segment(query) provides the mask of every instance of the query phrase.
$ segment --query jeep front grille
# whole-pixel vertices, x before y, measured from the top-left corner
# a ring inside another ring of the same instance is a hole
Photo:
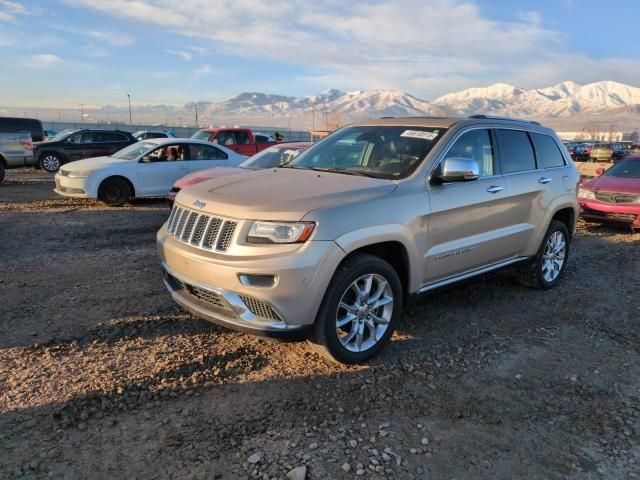
[[[168,222],[168,231],[175,238],[180,241],[202,249],[223,252],[228,250],[232,243],[233,238],[238,222],[213,216],[188,209],[175,205],[172,210]]]

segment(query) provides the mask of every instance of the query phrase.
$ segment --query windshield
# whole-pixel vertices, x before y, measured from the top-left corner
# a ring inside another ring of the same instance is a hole
[[[117,159],[129,160],[133,160],[146,153],[159,145],[156,143],[144,141],[141,141],[124,148],[110,156]]]
[[[420,164],[445,130],[445,128],[393,126],[356,126],[344,128],[335,132],[302,153],[288,164],[287,167],[309,169],[390,179],[401,179],[411,174]]]
[[[617,177],[624,178],[640,178],[640,158],[631,159],[625,160],[617,164],[606,171],[603,176]]]
[[[192,139],[202,140],[205,141],[209,141],[210,138],[212,134],[211,132],[204,130],[200,130],[191,136]]]
[[[271,147],[260,152],[246,160],[239,165],[240,168],[255,169],[264,169],[268,168],[279,167],[294,158],[306,148],[302,147],[296,147],[288,148],[280,146],[275,147]]]
[[[53,137],[49,140],[50,142],[59,141],[63,140],[73,133],[77,131],[78,130],[71,129],[67,129],[58,133]]]

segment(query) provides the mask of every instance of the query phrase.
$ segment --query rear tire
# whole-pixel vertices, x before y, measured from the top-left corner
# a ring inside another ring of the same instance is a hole
[[[46,171],[50,173],[54,173],[58,171],[62,163],[60,156],[54,153],[45,153],[40,156],[38,164],[41,169]]]
[[[343,262],[335,273],[328,287],[317,315],[313,330],[313,346],[322,355],[334,361],[350,364],[362,363],[374,356],[387,345],[397,322],[402,314],[403,293],[401,283],[397,273],[392,266],[380,258],[369,254],[357,254]]]
[[[121,178],[112,178],[104,181],[99,188],[98,199],[110,206],[121,206],[128,202],[131,198],[132,193],[131,188],[125,180]]]
[[[552,288],[559,282],[565,272],[569,256],[570,237],[566,225],[560,221],[552,220],[542,241],[538,251],[534,259],[518,268],[517,272],[519,282],[528,287],[544,290]]]

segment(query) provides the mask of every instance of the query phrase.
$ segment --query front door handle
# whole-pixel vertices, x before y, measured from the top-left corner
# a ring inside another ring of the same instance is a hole
[[[504,190],[504,187],[500,185],[491,185],[487,190],[487,192],[492,193],[496,193],[501,191]]]
[[[552,178],[550,177],[541,177],[538,181],[538,183],[542,184],[546,184],[552,181]]]

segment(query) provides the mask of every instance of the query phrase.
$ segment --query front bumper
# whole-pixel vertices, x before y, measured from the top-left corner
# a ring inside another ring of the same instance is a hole
[[[58,173],[54,176],[55,186],[54,192],[64,196],[80,198],[92,198],[95,197],[87,192],[86,179],[84,178],[72,178],[65,176],[63,176]]]
[[[602,223],[621,224],[630,225],[634,228],[640,228],[640,205],[636,204],[609,204],[595,200],[585,199],[579,199],[580,211],[580,217],[589,222]]]
[[[177,240],[168,233],[165,224],[158,233],[158,251],[161,258],[165,285],[176,302],[198,316],[229,328],[264,335],[295,333],[304,331],[313,324],[323,296],[337,266],[346,254],[333,241],[311,241],[287,253],[280,253],[272,255],[238,256],[198,250]],[[247,284],[241,280],[247,276],[273,276],[273,284],[267,287]]]

